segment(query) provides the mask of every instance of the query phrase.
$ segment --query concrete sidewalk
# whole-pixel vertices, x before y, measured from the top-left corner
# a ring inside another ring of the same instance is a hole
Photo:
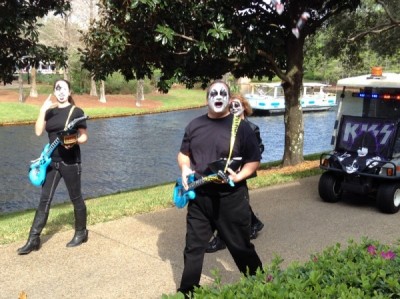
[[[19,242],[0,247],[0,298],[8,299],[17,298],[21,290],[26,293],[28,299],[65,298],[159,298],[164,294],[173,294],[179,284],[183,266],[183,255],[186,209],[171,208],[156,212],[90,226],[89,241],[81,246],[74,248],[66,248],[66,244],[72,237],[73,231],[58,233],[49,237],[44,237],[42,248],[38,251],[25,256],[17,256],[16,249],[25,243]],[[380,214],[372,203],[352,198],[336,204],[325,204],[319,199],[317,189],[319,177],[311,177],[287,184],[252,191],[250,195],[252,208],[266,225],[254,243],[263,263],[268,265],[277,253],[284,259],[284,266],[293,260],[306,261],[310,255],[338,242],[345,244],[350,238],[358,242],[363,235],[389,244],[396,242],[399,237],[400,216]],[[239,279],[240,275],[227,250],[211,254],[206,254],[203,271],[202,284],[212,283],[211,269],[219,268],[223,283],[230,283]]]

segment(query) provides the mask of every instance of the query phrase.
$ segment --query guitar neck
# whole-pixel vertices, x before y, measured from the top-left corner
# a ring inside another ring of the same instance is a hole
[[[46,153],[47,156],[50,156],[54,150],[60,143],[60,139],[57,137],[51,144],[48,149]]]
[[[188,183],[189,190],[192,190],[198,187],[208,183],[217,181],[219,180],[217,176],[218,175],[208,175],[210,176],[203,177],[200,179],[193,182],[189,184]]]
[[[67,129],[71,129],[78,123],[86,119],[88,119],[88,116],[84,115],[84,116],[77,118],[73,120],[67,125]]]

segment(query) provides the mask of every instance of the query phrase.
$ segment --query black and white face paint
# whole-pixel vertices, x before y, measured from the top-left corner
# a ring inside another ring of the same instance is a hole
[[[213,84],[210,88],[210,89],[207,101],[208,101],[208,105],[209,109],[213,111],[215,113],[220,113],[224,111],[228,105],[229,103],[229,94],[227,86],[223,83],[217,83]]]
[[[63,103],[67,101],[69,96],[70,96],[70,91],[68,85],[65,81],[57,81],[54,90],[54,94],[58,101],[58,102]]]
[[[243,114],[244,110],[244,108],[240,100],[236,99],[235,99],[231,101],[230,108],[230,113],[236,115],[234,116],[239,116]]]

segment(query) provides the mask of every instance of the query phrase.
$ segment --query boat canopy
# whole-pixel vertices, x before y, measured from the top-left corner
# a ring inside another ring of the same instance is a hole
[[[303,82],[303,87],[326,87],[331,86],[331,85],[315,82]],[[254,83],[253,85],[257,86],[274,87],[280,87],[282,86],[282,82],[274,82],[270,83]]]
[[[400,74],[396,73],[383,73],[382,76],[371,76],[371,74],[364,75],[353,77],[346,78],[338,80],[337,85],[338,86],[364,87],[385,88],[400,88]]]
[[[330,85],[321,83],[313,82],[303,82],[302,86],[303,85],[305,87],[327,87],[332,85]]]

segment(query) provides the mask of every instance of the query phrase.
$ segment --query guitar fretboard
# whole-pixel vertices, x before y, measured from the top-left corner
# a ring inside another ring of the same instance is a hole
[[[46,153],[47,156],[49,157],[57,146],[59,145],[60,141],[61,140],[57,137],[52,143],[49,147]]]
[[[189,184],[188,183],[189,190],[192,190],[198,187],[207,183],[218,181],[220,181],[220,180],[217,175],[213,175],[209,176],[203,177],[202,178],[193,182]]]

